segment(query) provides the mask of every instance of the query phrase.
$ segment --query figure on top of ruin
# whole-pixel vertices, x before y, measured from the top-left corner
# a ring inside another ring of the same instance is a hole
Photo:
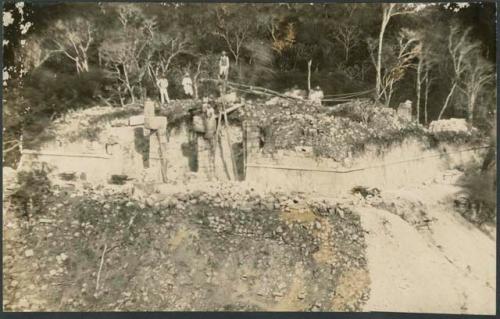
[[[321,105],[322,99],[324,98],[324,94],[320,87],[321,86],[316,86],[316,88],[312,90],[311,91],[309,95],[309,100],[310,100],[316,104]]]
[[[186,72],[183,79],[182,80],[182,84],[184,91],[184,92],[187,96],[192,97],[194,93],[193,90],[193,83],[191,78],[189,74],[189,72]]]
[[[205,125],[205,138],[211,140],[213,137],[216,130],[216,122],[215,111],[213,107],[210,102],[211,102],[209,98],[204,98],[203,103],[202,109]]]
[[[222,56],[220,57],[219,64],[219,78],[226,80],[228,79],[229,65],[230,64],[228,56],[227,56],[225,51],[222,51]]]
[[[168,81],[165,76],[164,78],[158,78],[157,81],[157,85],[159,89],[160,93],[160,98],[161,104],[165,104],[165,100],[168,104],[170,101],[168,94]]]

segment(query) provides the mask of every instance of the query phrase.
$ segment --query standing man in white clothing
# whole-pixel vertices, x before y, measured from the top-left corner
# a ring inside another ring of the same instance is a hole
[[[182,84],[184,91],[187,96],[192,97],[194,93],[193,92],[193,85],[192,80],[188,72],[186,72],[182,81]]]
[[[229,59],[225,51],[222,51],[222,55],[219,61],[219,78],[222,78],[227,81],[228,77],[229,67]]]
[[[158,78],[157,83],[160,93],[160,98],[161,104],[164,104],[166,100],[167,103],[171,102],[170,101],[168,94],[168,80],[165,78]]]

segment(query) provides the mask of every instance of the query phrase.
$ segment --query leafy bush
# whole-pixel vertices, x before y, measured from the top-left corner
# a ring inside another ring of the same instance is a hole
[[[31,171],[23,171],[18,173],[17,180],[19,187],[12,195],[12,202],[18,213],[24,217],[29,217],[30,215],[43,213],[47,203],[48,197],[52,194],[51,187],[51,183],[44,170],[35,170]]]
[[[329,115],[345,117],[358,122],[369,123],[374,116],[379,113],[387,113],[387,115],[394,117],[394,110],[389,108],[385,108],[380,104],[375,103],[369,99],[357,99],[350,102],[337,105],[329,112]]]
[[[481,170],[477,167],[469,167],[460,181],[465,190],[465,198],[461,199],[466,203],[460,203],[462,206],[461,212],[464,217],[472,222],[480,224],[487,223],[496,224],[496,171],[494,165],[493,168],[486,171]]]
[[[53,112],[61,112],[90,104],[96,100],[98,95],[102,93],[105,85],[105,78],[101,70],[91,70],[80,75],[60,73],[54,73],[46,69],[41,69],[36,71],[28,77],[24,85],[24,97],[30,101],[33,105],[37,105],[39,112],[48,112],[49,116]]]
[[[102,94],[106,81],[101,71],[92,69],[79,75],[62,73],[55,73],[45,68],[40,68],[24,77],[23,81],[13,82],[4,90],[4,101],[3,116],[9,121],[4,121],[4,133],[8,140],[18,139],[23,134],[26,145],[34,138],[44,131],[54,118],[65,113],[69,110],[92,106],[98,100],[98,96]],[[20,154],[18,153],[13,156],[9,155],[6,159],[7,164],[11,164],[16,162]]]
[[[110,180],[109,183],[112,184],[119,185],[123,185],[127,182],[128,178],[128,176],[126,175],[112,175]]]

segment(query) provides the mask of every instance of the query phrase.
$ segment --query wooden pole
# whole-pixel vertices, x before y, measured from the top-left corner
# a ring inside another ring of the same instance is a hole
[[[266,93],[288,99],[294,100],[298,100],[300,99],[290,96],[288,96],[272,90],[256,86],[252,86],[243,84],[235,83],[236,82],[227,81],[227,85],[230,87],[237,88],[235,89],[241,90],[241,88],[245,89],[249,91],[249,93],[262,94]],[[218,82],[221,80],[213,79],[203,79],[199,81],[203,81]]]
[[[311,93],[311,73],[312,59],[308,61],[308,97]]]
[[[224,105],[224,116],[226,132],[226,137],[229,149],[232,165],[233,176],[236,177],[237,175],[236,159],[235,159],[231,144],[229,127],[228,123],[227,112]]]

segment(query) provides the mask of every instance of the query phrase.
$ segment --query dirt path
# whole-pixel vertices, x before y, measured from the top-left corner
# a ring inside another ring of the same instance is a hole
[[[448,196],[458,189],[448,185],[434,185],[410,190],[406,194],[422,199],[427,203],[427,214],[433,221],[429,228],[416,228],[397,216],[387,211],[370,207],[363,207],[356,209],[360,214],[363,227],[366,231],[368,266],[372,283],[370,298],[364,307],[364,311],[382,311],[444,313],[495,314],[495,241],[470,224],[450,208]],[[405,191],[398,191],[401,196],[405,196]]]

